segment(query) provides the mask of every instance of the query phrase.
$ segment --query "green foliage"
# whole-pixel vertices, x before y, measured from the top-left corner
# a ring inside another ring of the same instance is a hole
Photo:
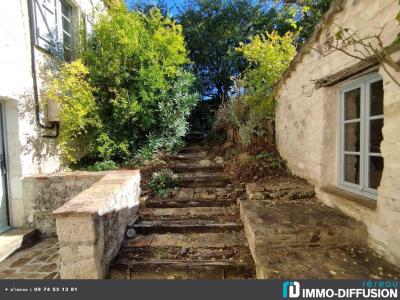
[[[245,45],[241,45],[237,50],[250,62],[250,67],[244,73],[242,77],[242,84],[246,91],[245,93],[246,99],[252,109],[262,113],[266,116],[271,116],[273,111],[274,104],[272,92],[273,87],[280,78],[289,65],[296,53],[294,42],[295,37],[291,32],[281,36],[274,31],[270,34],[261,34],[252,38],[251,42]],[[257,115],[253,114],[253,118],[257,119]]]
[[[171,189],[174,188],[177,182],[178,177],[174,172],[169,169],[163,169],[163,170],[153,173],[152,177],[149,183],[149,188],[158,196],[162,198],[166,198],[170,196],[171,192]]]
[[[55,81],[52,95],[61,105],[61,124],[63,140],[70,141],[76,147],[78,136],[85,144],[80,148],[84,148],[83,159],[88,162],[103,160],[111,160],[119,163],[150,157],[156,152],[162,150],[170,151],[179,145],[188,128],[187,118],[199,98],[194,88],[194,76],[183,69],[189,61],[182,31],[182,27],[172,20],[164,17],[158,9],[152,9],[146,14],[134,11],[130,12],[117,1],[113,1],[109,15],[102,15],[88,40],[84,43],[79,64],[82,69],[75,80],[70,68],[78,63],[64,66],[61,79]],[[79,162],[80,156],[63,146],[65,157],[72,162]],[[76,101],[71,104],[68,102],[71,97]]]
[[[227,97],[233,82],[231,77],[237,75],[246,68],[246,61],[240,54],[235,51],[240,42],[246,42],[253,36],[265,31],[273,29],[277,23],[277,11],[274,9],[266,9],[265,4],[260,1],[236,0],[194,0],[189,3],[181,12],[178,18],[183,27],[183,31],[186,38],[190,58],[194,64],[193,68],[200,82],[203,95],[209,98],[217,98],[220,100]],[[283,24],[288,29],[290,27]]]
[[[273,117],[274,102],[273,91],[273,87],[280,78],[289,65],[296,52],[294,45],[295,36],[289,32],[282,36],[275,32],[270,33],[272,34],[259,35],[251,39],[251,42],[245,45],[243,44],[237,49],[249,62],[249,66],[243,73],[238,81],[238,95],[227,102],[220,110],[218,121],[222,127],[238,129],[241,143],[246,146],[250,145],[254,136],[263,136],[265,132],[262,126],[263,121],[269,117]]]
[[[183,26],[183,31],[186,38],[190,58],[194,64],[193,68],[199,80],[204,96],[210,98],[227,99],[234,82],[231,77],[237,77],[247,66],[247,60],[234,49],[241,43],[247,43],[251,38],[264,32],[275,30],[281,35],[291,31],[300,32],[296,42],[301,44],[311,35],[317,22],[329,7],[332,0],[308,0],[294,1],[272,0],[268,1],[262,0],[193,0],[188,3],[179,14],[178,19]]]
[[[329,9],[332,0],[311,0],[291,1],[287,1],[275,0],[280,7],[279,14],[278,14],[281,24],[285,23],[291,26],[292,30],[296,30],[299,34],[298,39],[299,44],[301,44],[307,40],[310,37],[314,30],[315,26],[321,18],[324,13]]]
[[[104,161],[102,162],[97,162],[93,165],[86,168],[87,171],[97,172],[100,171],[105,171],[114,170],[118,169],[118,165],[115,162],[111,161]]]
[[[92,136],[94,130],[103,127],[97,113],[96,101],[94,95],[96,89],[89,84],[87,80],[89,73],[88,69],[84,66],[80,60],[78,60],[70,64],[65,64],[60,73],[55,76],[48,88],[45,97],[57,101],[60,108],[59,114],[62,124],[59,138],[61,150],[65,159],[72,162],[76,162],[77,158],[82,155],[88,155],[92,152],[94,147],[93,140],[87,137]]]

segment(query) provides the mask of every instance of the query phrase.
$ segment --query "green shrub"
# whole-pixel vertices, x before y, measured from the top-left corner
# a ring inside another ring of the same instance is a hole
[[[82,165],[82,160],[88,162],[110,160],[120,163],[148,158],[158,151],[171,151],[181,144],[182,138],[188,130],[187,118],[199,98],[194,88],[195,84],[193,75],[183,69],[189,62],[181,26],[171,19],[162,16],[158,9],[152,9],[146,14],[134,11],[128,11],[124,5],[118,5],[112,8],[109,14],[101,16],[90,37],[83,44],[80,61],[63,65],[61,79],[54,79],[50,87],[48,96],[60,103],[61,141],[62,154],[69,162]]]
[[[227,101],[220,109],[217,115],[217,127],[228,129],[233,129],[238,131],[240,142],[243,146],[248,146],[252,143],[253,137],[264,137],[266,133],[262,126],[263,122],[268,118],[273,118],[274,106],[273,88],[289,65],[296,52],[294,45],[295,36],[290,33],[280,36],[275,32],[270,34],[254,36],[250,43],[241,45],[237,50],[240,53],[248,60],[250,66],[242,73],[236,81],[237,90],[236,95]]]
[[[97,162],[93,165],[86,168],[87,171],[96,172],[101,171],[105,171],[114,170],[118,169],[118,165],[115,162],[111,161],[104,161],[102,162]]]
[[[153,173],[152,177],[149,183],[149,188],[158,196],[162,198],[166,198],[170,196],[171,192],[171,189],[174,188],[177,182],[178,177],[172,170],[168,169],[163,169],[163,170]]]

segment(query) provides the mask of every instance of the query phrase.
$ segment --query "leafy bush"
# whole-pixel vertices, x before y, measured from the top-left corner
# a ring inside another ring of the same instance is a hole
[[[86,168],[87,171],[97,172],[100,171],[105,171],[114,170],[118,169],[118,165],[115,162],[111,161],[104,161],[102,162],[97,162],[93,165]]]
[[[176,185],[178,176],[172,171],[169,169],[163,169],[163,170],[153,173],[152,177],[149,183],[149,188],[158,196],[162,198],[166,198],[170,196],[171,190]]]
[[[98,115],[96,100],[94,96],[95,88],[88,83],[89,70],[84,65],[80,59],[70,64],[65,64],[59,74],[56,75],[46,91],[45,97],[56,101],[60,106],[59,115],[62,123],[59,140],[62,153],[65,159],[73,163],[82,156],[87,156],[91,155],[95,147],[95,141],[89,137],[93,136],[96,130],[102,127],[101,121]]]
[[[187,118],[200,97],[194,89],[194,76],[183,68],[189,63],[181,26],[171,19],[163,17],[159,10],[151,9],[148,14],[127,10],[124,5],[115,5],[110,10],[110,14],[101,16],[90,37],[83,45],[80,61],[63,65],[61,78],[52,80],[49,96],[60,103],[61,139],[61,150],[67,160],[73,163],[82,164],[82,160],[87,162],[112,160],[119,163],[151,157],[155,152],[162,150],[171,151],[179,145],[188,128]]]
[[[280,78],[289,65],[290,62],[296,54],[296,50],[294,46],[294,40],[295,36],[291,33],[287,33],[281,37],[276,31],[264,35],[262,34],[254,37],[249,44],[243,44],[237,49],[250,63],[250,67],[243,73],[242,80],[242,84],[245,90],[245,97],[251,108],[270,116],[272,115],[274,106],[273,87]]]
[[[263,125],[265,120],[273,117],[274,106],[273,87],[282,75],[289,65],[296,52],[294,45],[294,35],[290,33],[280,36],[275,31],[270,34],[256,36],[246,45],[242,44],[237,50],[249,61],[250,67],[237,79],[236,84],[237,88],[236,95],[223,105],[220,109],[217,120],[217,126],[228,129],[237,130],[241,145],[247,146],[251,144],[254,136],[262,137],[266,134]]]

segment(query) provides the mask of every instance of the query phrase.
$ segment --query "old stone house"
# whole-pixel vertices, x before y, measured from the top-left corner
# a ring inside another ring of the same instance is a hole
[[[56,139],[59,127],[57,120],[55,106],[51,103],[43,103],[40,94],[47,71],[56,68],[64,61],[69,61],[73,59],[79,44],[79,32],[83,27],[89,35],[92,24],[98,15],[105,12],[106,7],[102,0],[11,0],[4,2],[0,11],[0,63],[1,67],[0,76],[0,159],[1,166],[0,203],[0,233],[10,228],[23,226],[29,217],[25,210],[24,195],[29,195],[31,187],[25,185],[25,178],[31,175],[54,172],[60,168],[59,154]]]
[[[369,244],[389,261],[400,265],[400,87],[400,72],[377,57],[372,49],[377,53],[388,52],[394,63],[399,62],[400,54],[392,44],[400,31],[399,22],[395,19],[400,10],[399,0],[337,0],[332,2],[331,8],[317,26],[313,35],[296,57],[276,87],[276,136],[278,149],[293,173],[308,180],[315,186],[317,196],[325,203],[366,224],[369,236]],[[348,46],[344,49],[341,41],[355,33],[359,41],[367,38],[371,45]],[[381,43],[374,37],[379,35]]]

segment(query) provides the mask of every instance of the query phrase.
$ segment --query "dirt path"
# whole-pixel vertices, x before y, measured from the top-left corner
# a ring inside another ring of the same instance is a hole
[[[139,212],[140,218],[131,226],[137,233],[135,238],[126,240],[119,253],[110,268],[110,278],[139,279],[210,279],[255,278],[255,266],[249,250],[239,213],[239,208],[234,196],[234,191],[229,179],[223,172],[223,167],[220,161],[210,159],[207,152],[201,142],[201,137],[194,136],[194,145],[186,147],[180,154],[169,157],[170,168],[179,174],[179,189],[168,199],[148,198]]]

